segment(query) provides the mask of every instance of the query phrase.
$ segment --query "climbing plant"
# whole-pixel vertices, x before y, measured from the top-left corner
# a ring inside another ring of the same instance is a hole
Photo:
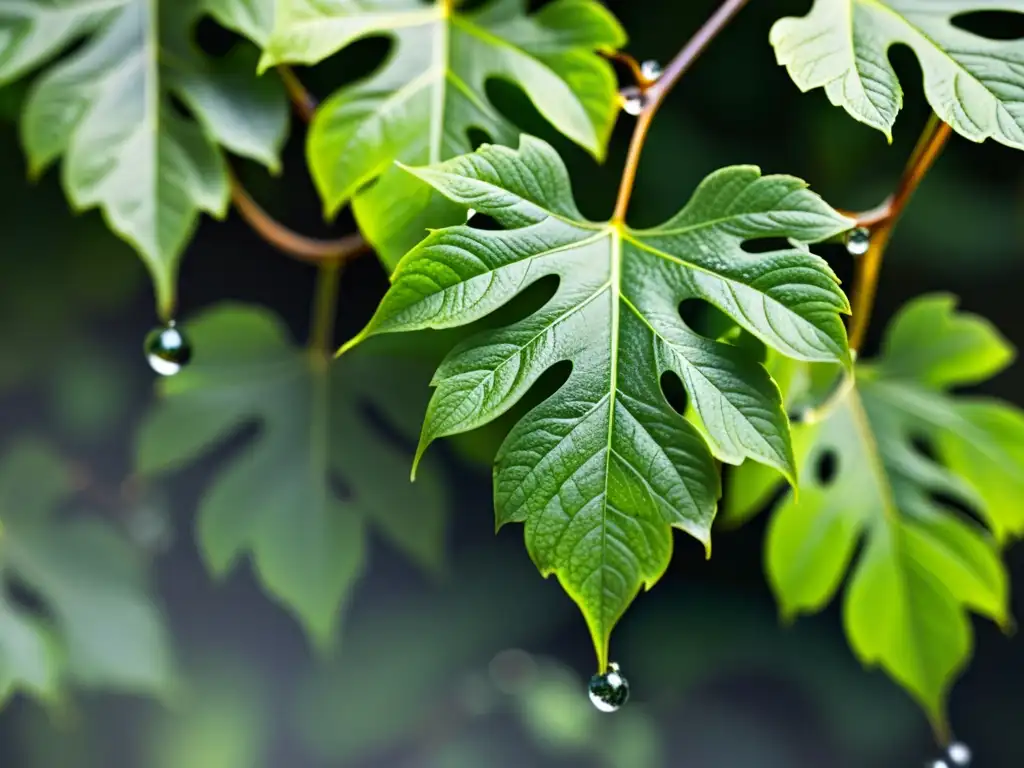
[[[1016,0],[816,0],[805,16],[778,19],[766,41],[801,91],[823,89],[830,102],[890,138],[905,91],[888,58],[894,45],[907,45],[920,64],[925,97],[933,113],[890,196],[871,211],[838,211],[811,190],[821,183],[738,164],[716,170],[674,201],[677,213],[655,226],[633,226],[630,204],[648,131],[673,88],[748,3],[725,0],[664,67],[626,54],[627,33],[599,0],[435,0],[18,0],[0,7],[0,86],[23,83],[16,107],[30,176],[57,164],[67,200],[75,210],[99,208],[110,229],[136,250],[152,277],[160,326],[145,349],[161,381],[158,402],[138,433],[137,476],[148,481],[193,462],[210,446],[255,420],[263,431],[210,484],[200,504],[197,540],[209,568],[219,575],[250,554],[265,590],[295,614],[319,646],[332,644],[339,614],[364,567],[366,530],[379,530],[425,568],[441,563],[443,488],[435,472],[416,472],[434,441],[484,427],[513,409],[549,370],[568,362],[565,381],[512,424],[493,460],[495,522],[523,524],[526,549],[543,576],[554,575],[584,615],[598,658],[590,693],[607,709],[626,699],[625,676],[611,660],[611,633],[641,589],[653,587],[670,564],[674,528],[700,541],[708,557],[725,477],[724,516],[735,524],[767,511],[766,569],[783,616],[821,610],[845,582],[844,621],[851,648],[866,664],[878,664],[917,700],[945,741],[947,691],[971,654],[971,611],[1011,627],[1003,548],[1023,531],[1024,415],[1012,405],[951,391],[980,383],[1012,364],[1014,349],[985,319],[962,311],[949,293],[913,298],[888,328],[878,357],[862,357],[883,260],[895,226],[951,136],[1024,150],[1024,40],[988,38],[965,21],[981,11],[1023,12]],[[318,269],[311,336],[303,348],[266,309],[227,304],[193,318],[176,318],[177,270],[203,213],[222,219],[232,207],[265,241]],[[268,216],[232,169],[244,157],[277,172],[289,124],[289,104],[306,127],[306,164],[329,219],[350,207],[357,231],[334,240],[307,238]],[[613,210],[595,222],[581,214],[559,149],[522,131],[490,87],[496,80],[515,86],[552,130],[603,163],[615,121],[630,121],[632,132]],[[377,255],[391,282],[366,328],[338,348],[332,334],[341,266],[369,252]],[[50,635],[19,618],[0,647],[26,661],[16,675],[0,673],[0,695],[16,684],[39,693],[60,678],[47,664]],[[305,68],[327,62],[367,38],[385,38],[390,52],[368,73],[316,99],[303,84]],[[23,499],[0,514],[13,535],[0,540],[0,564],[50,579],[19,550]],[[208,17],[237,35],[231,52],[215,57],[196,44],[195,28]],[[376,337],[448,328],[443,356]],[[856,265],[849,297],[819,247],[843,242]],[[401,434],[407,411],[424,417],[416,455],[375,429],[381,419]],[[554,287],[525,317],[490,317],[541,283]],[[386,491],[359,482],[367,465],[390,473]],[[680,311],[694,301],[707,308],[700,317]],[[352,399],[384,416],[371,421]]]

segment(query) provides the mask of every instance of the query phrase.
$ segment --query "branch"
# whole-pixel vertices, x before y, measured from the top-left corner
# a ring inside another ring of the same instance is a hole
[[[857,352],[864,342],[874,304],[882,261],[893,230],[914,193],[940,154],[951,134],[951,128],[933,113],[920,138],[906,166],[893,194],[877,208],[861,213],[846,214],[857,221],[857,226],[869,229],[870,237],[868,251],[856,262],[852,304],[852,317],[849,332],[849,344],[852,351]]]
[[[356,233],[332,240],[323,240],[307,237],[290,230],[267,214],[253,199],[235,177],[231,174],[230,181],[232,201],[236,209],[258,235],[274,247],[286,254],[301,261],[318,264],[329,263],[339,263],[355,257],[369,250],[368,244],[360,234]]]
[[[304,87],[292,69],[281,64],[277,69],[291,100],[296,113],[307,123],[311,121],[319,104],[318,100]]]
[[[745,6],[748,0],[725,0],[716,12],[697,32],[668,65],[659,79],[643,92],[645,104],[638,118],[631,140],[624,170],[612,219],[613,222],[624,222],[636,177],[639,160],[649,129],[655,113],[668,93],[694,62],[740,10]]]

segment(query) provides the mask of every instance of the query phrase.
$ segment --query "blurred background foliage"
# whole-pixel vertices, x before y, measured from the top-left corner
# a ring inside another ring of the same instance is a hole
[[[248,436],[243,433],[158,485],[132,477],[136,432],[154,402],[153,378],[141,355],[141,340],[153,322],[151,296],[137,258],[106,230],[97,213],[72,216],[53,172],[30,184],[13,126],[22,93],[0,89],[0,314],[0,457],[43,445],[63,480],[38,478],[35,498],[51,499],[59,537],[85,524],[126,552],[136,585],[154,584],[144,604],[150,643],[139,656],[140,630],[118,624],[116,601],[97,601],[75,614],[109,659],[151,660],[152,667],[119,682],[74,658],[75,633],[61,635],[61,601],[0,557],[10,576],[5,600],[41,628],[54,628],[51,676],[41,698],[15,695],[0,713],[0,765],[22,768],[250,768],[555,766],[733,768],[899,767],[920,764],[935,751],[927,725],[905,694],[878,672],[860,668],[845,645],[837,607],[791,626],[781,625],[761,570],[764,516],[738,531],[719,530],[712,561],[683,538],[663,582],[628,611],[612,648],[633,686],[633,702],[614,717],[595,713],[584,694],[592,660],[584,625],[557,585],[538,578],[515,527],[494,536],[488,463],[515,412],[488,429],[435,446],[437,481],[447,488],[446,568],[428,576],[386,539],[371,534],[364,575],[354,588],[334,650],[314,653],[295,620],[266,598],[248,564],[213,580],[198,555],[194,533],[201,497]],[[766,33],[777,16],[806,11],[806,0],[752,3],[674,92],[657,119],[641,163],[632,223],[653,224],[678,209],[702,175],[725,164],[746,163],[801,176],[838,208],[867,209],[888,193],[927,115],[915,61],[899,49],[892,56],[908,94],[893,144],[829,106],[822,92],[801,96],[774,61]],[[1024,271],[1024,164],[1013,150],[955,139],[905,215],[886,260],[869,351],[897,306],[925,290],[953,290],[965,309],[986,315],[1017,345],[1024,343],[1020,293]],[[300,340],[306,336],[314,270],[280,257],[233,216],[224,225],[205,220],[185,259],[181,281],[182,320],[227,299],[271,309]],[[951,722],[984,766],[1024,765],[1024,743],[1014,734],[1024,710],[1024,651],[992,626],[978,621],[975,660],[953,693]],[[623,116],[604,167],[552,132],[515,91],[498,83],[493,96],[522,127],[553,142],[568,160],[583,213],[598,219],[610,210],[632,119]],[[350,219],[326,227],[303,163],[302,127],[295,125],[279,179],[246,162],[235,168],[256,197],[280,219],[309,234],[348,231]],[[631,34],[631,54],[666,61],[716,5],[715,0],[608,0]],[[343,275],[337,339],[361,328],[387,283],[375,260],[364,257]],[[318,95],[369,70],[386,54],[386,44],[370,39],[301,76]],[[436,362],[453,337],[427,333],[397,345],[400,353]],[[982,390],[1021,404],[1024,369],[1018,365]],[[1017,614],[1024,586],[1024,554],[1009,550]],[[228,49],[224,34],[202,25],[198,39],[214,53]],[[849,258],[838,245],[821,248],[844,279],[850,274]],[[7,471],[0,499],[23,505],[11,488],[33,477]],[[396,482],[369,468],[359,478],[363,486]],[[416,433],[414,413],[393,438]],[[535,299],[528,296],[508,313],[522,313]],[[68,500],[53,499],[54,487],[66,487]],[[11,647],[0,647],[0,665],[12,656]],[[80,684],[111,683],[117,692]],[[11,672],[0,668],[0,689]]]

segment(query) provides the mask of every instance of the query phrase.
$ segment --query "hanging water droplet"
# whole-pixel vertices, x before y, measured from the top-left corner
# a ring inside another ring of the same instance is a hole
[[[870,232],[867,228],[859,227],[851,230],[847,236],[846,247],[849,254],[853,256],[860,256],[866,254],[870,246]]]
[[[962,768],[971,765],[972,753],[969,747],[963,742],[955,742],[950,744],[947,750],[947,757],[949,762],[954,766]]]
[[[663,72],[663,69],[659,62],[652,60],[645,60],[640,66],[641,74],[648,83],[652,83],[658,80],[661,76]]]
[[[638,87],[631,86],[620,90],[620,97],[623,111],[632,116],[637,116],[641,114],[646,104],[646,97]]]
[[[466,222],[470,221],[477,212],[474,208],[468,208],[466,214]]]
[[[606,673],[593,675],[590,680],[588,688],[590,700],[598,710],[609,713],[617,711],[629,699],[629,683],[621,673],[618,663],[610,662]]]
[[[176,374],[190,361],[192,352],[191,346],[183,333],[176,328],[174,321],[170,321],[166,326],[152,330],[147,336],[145,342],[145,351],[150,367],[157,373],[163,376],[171,376]]]

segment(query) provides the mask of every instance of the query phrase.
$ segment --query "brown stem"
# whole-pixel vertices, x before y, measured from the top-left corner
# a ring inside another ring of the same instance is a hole
[[[659,79],[644,92],[646,102],[639,116],[632,136],[612,218],[613,222],[624,222],[635,182],[639,160],[653,117],[667,94],[711,42],[746,4],[749,0],[726,0],[667,66]]]
[[[634,79],[636,86],[643,90],[649,88],[655,81],[648,81],[644,74],[640,63],[631,55],[625,52],[608,50],[600,52],[604,57],[614,61],[618,61],[629,69]]]
[[[266,241],[284,253],[301,261],[320,264],[325,263],[338,263],[355,257],[369,250],[369,246],[363,237],[358,233],[331,240],[323,240],[307,237],[290,230],[267,214],[253,199],[236,178],[232,175],[230,179],[232,201],[237,211],[256,232]]]
[[[914,193],[940,154],[951,134],[951,127],[932,114],[906,166],[893,194],[877,208],[857,214],[848,214],[857,221],[858,226],[867,228],[870,232],[870,242],[868,250],[856,263],[852,304],[852,316],[849,332],[849,343],[852,351],[857,352],[864,342],[874,304],[882,261],[893,230]]]
[[[279,65],[277,69],[291,100],[296,113],[307,123],[311,121],[319,104],[316,98],[306,89],[290,67]]]

